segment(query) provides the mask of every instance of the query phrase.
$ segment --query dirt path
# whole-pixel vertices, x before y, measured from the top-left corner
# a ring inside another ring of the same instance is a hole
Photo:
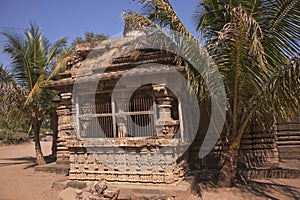
[[[25,200],[58,199],[57,193],[50,190],[53,182],[57,180],[63,179],[66,177],[63,175],[59,175],[50,173],[40,172],[34,172],[34,160],[35,154],[34,147],[34,143],[27,143],[27,144],[4,146],[0,147],[0,200],[6,200],[10,199],[19,200]],[[51,152],[51,142],[42,142],[42,146],[44,155],[49,155]]]

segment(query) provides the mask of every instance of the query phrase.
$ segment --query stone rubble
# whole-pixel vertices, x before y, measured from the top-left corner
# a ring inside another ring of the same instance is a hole
[[[115,190],[109,189],[107,185],[107,182],[103,179],[101,179],[93,185],[89,187],[87,187],[78,193],[77,192],[77,196],[76,200],[117,200],[119,195],[119,189]]]

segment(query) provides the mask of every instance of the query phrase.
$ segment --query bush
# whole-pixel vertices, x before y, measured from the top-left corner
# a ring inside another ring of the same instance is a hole
[[[17,144],[30,141],[29,140],[29,135],[27,133],[21,132],[15,132],[5,129],[4,130],[0,130],[0,140],[7,144]]]

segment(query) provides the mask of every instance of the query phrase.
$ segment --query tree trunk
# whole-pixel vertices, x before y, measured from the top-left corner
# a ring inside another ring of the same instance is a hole
[[[239,150],[237,149],[229,148],[225,153],[225,159],[223,164],[220,170],[218,180],[217,185],[221,187],[232,187],[236,176],[237,169],[238,154]]]
[[[37,122],[33,124],[34,139],[35,143],[36,159],[36,161],[38,165],[42,165],[46,164],[46,162],[43,155],[40,142],[40,135],[39,137],[40,131],[40,124],[41,123]]]
[[[52,149],[52,155],[55,159],[57,155],[57,145],[58,129],[57,130],[58,122],[58,117],[55,111],[50,114],[51,118],[50,119],[50,125],[53,132]]]

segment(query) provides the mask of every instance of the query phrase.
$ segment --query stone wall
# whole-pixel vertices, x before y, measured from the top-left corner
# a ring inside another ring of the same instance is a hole
[[[72,141],[76,136],[75,127],[75,123],[72,114],[72,98],[71,93],[61,93],[61,101],[57,108],[58,124],[58,129],[57,150],[57,159],[56,163],[59,164],[64,164],[69,165],[69,155],[68,142]]]
[[[274,167],[278,166],[279,159],[277,146],[276,131],[263,132],[258,130],[247,131],[249,132],[244,133],[242,138],[240,151],[239,162],[240,167],[249,169],[254,168],[263,168]],[[194,141],[189,149],[190,159],[189,163],[193,169],[210,170],[218,170],[223,162],[222,152],[224,148],[225,135],[226,134],[222,133],[220,139],[216,143],[214,147],[208,155],[201,159],[198,158],[199,151],[207,131],[210,120],[209,105],[204,104],[199,108],[201,109],[199,129]]]
[[[239,166],[245,168],[263,168],[274,167],[278,166],[279,159],[278,158],[278,151],[276,145],[276,138],[274,133],[245,133],[241,142],[241,146],[239,160]],[[210,153],[202,159],[199,159],[198,156],[199,150],[202,143],[201,137],[198,137],[198,142],[196,139],[190,149],[191,158],[190,162],[192,168],[197,169],[214,170],[218,170],[221,166],[223,160],[222,154],[224,137],[218,140],[216,144]]]
[[[274,129],[268,132],[254,131],[244,133],[241,143],[241,148],[239,162],[240,167],[251,169],[260,169],[273,167],[277,167],[281,159],[282,160],[300,160],[300,115],[296,115],[295,117],[288,121],[278,120],[278,121]],[[198,153],[206,132],[209,121],[207,117],[202,119],[202,122],[197,136],[190,149],[190,157],[192,158],[190,161],[192,167],[198,169],[206,169],[215,170],[219,168],[222,162],[222,153],[224,136],[222,136],[216,144],[213,150],[203,159],[198,159]],[[210,114],[202,110],[202,114],[201,116]]]
[[[276,135],[274,131],[267,132],[257,131],[256,132],[252,132],[244,133],[241,143],[241,152],[240,161],[239,159],[240,166],[247,168],[262,168],[277,167],[279,162],[278,155],[278,151],[276,143]]]
[[[300,160],[300,114],[296,116],[293,119],[286,121],[279,120],[276,126],[277,143],[279,154],[279,158],[282,160],[291,160],[295,159]]]

